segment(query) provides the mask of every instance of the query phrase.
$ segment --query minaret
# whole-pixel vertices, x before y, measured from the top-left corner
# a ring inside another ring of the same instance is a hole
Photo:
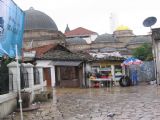
[[[69,26],[68,28],[68,23],[65,30],[65,33],[70,31]]]
[[[113,34],[113,32],[114,32],[116,28],[118,23],[116,22],[118,22],[117,17],[115,13],[111,13],[109,18],[110,24],[110,33]]]

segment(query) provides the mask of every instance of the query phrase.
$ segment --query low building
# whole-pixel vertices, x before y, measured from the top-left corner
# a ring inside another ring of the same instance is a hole
[[[46,45],[30,49],[27,51],[35,51],[36,54],[35,57],[36,66],[38,67],[42,67],[43,71],[43,76],[45,83],[46,86],[49,87],[80,87],[85,86],[85,62],[87,59],[79,54],[74,53],[69,50],[63,46],[58,44],[49,44],[51,45]]]

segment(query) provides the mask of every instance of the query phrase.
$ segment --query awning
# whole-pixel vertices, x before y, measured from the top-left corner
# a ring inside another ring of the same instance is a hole
[[[52,65],[57,66],[79,66],[80,65],[82,61],[54,61],[50,64]]]

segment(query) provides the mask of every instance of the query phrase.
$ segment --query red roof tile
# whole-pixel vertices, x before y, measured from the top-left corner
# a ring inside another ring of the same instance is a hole
[[[49,44],[51,45],[46,45],[42,46],[29,49],[25,49],[23,50],[27,52],[32,51],[36,51],[36,56],[40,56],[44,54],[50,50],[51,49],[57,47],[57,44]]]
[[[80,27],[79,27],[75,29],[65,33],[65,36],[68,37],[72,37],[81,36],[90,35],[97,34],[97,33],[87,29]]]

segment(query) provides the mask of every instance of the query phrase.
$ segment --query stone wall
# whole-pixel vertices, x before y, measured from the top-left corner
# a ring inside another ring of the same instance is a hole
[[[17,101],[16,98],[17,94],[13,92],[12,93],[1,95],[0,96],[0,119],[1,119],[10,113],[14,111],[17,105]]]
[[[16,62],[12,62],[7,65],[9,68],[9,72],[13,74],[13,79],[12,77],[13,83],[13,90],[11,91],[7,94],[0,95],[0,119],[4,117],[15,110],[17,105],[17,95],[20,78],[19,74],[16,73],[20,72],[20,65],[19,63],[17,68],[17,64]],[[40,84],[36,85],[34,85],[33,67],[33,65],[29,63],[27,64],[21,64],[24,66],[28,73],[29,83],[29,87],[24,89],[25,90],[21,90],[24,91],[31,92],[31,96],[29,97],[31,97],[30,102],[32,102],[34,98],[34,94],[39,92],[43,90],[43,78],[41,74],[42,74],[42,67],[38,67],[38,70],[40,74]]]
[[[60,31],[44,30],[26,30],[24,33],[24,43],[23,47],[26,48],[36,47],[50,44],[58,43],[64,45],[65,45],[65,36]]]
[[[137,73],[138,81],[145,82],[151,81],[156,79],[155,76],[155,71],[154,62],[152,61],[144,61],[143,64],[139,65],[136,65]],[[130,70],[130,74],[131,72],[131,70],[135,68],[136,67],[132,67],[131,65]]]

